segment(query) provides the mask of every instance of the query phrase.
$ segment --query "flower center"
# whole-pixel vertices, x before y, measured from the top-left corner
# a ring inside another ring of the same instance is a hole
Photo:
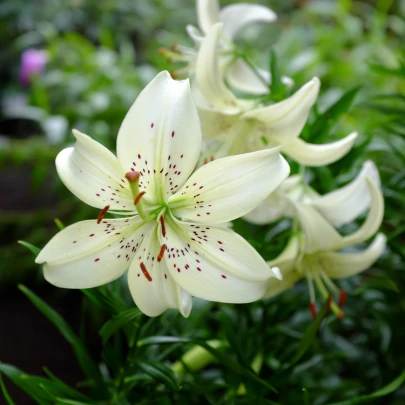
[[[339,318],[343,317],[344,313],[341,309],[345,303],[346,295],[346,290],[340,290],[323,270],[315,253],[312,255],[305,255],[298,266],[297,265],[299,271],[305,274],[308,284],[310,299],[310,309],[311,313],[314,318],[317,316],[315,288],[325,300],[328,300],[328,310],[331,310]],[[338,304],[335,303],[334,296],[338,296]]]

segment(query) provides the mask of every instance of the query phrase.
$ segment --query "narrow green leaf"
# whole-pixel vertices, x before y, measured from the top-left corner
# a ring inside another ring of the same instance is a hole
[[[306,388],[302,388],[303,398],[303,404],[306,405],[310,405],[309,396],[309,394]]]
[[[280,91],[282,87],[281,78],[278,63],[277,55],[273,49],[270,54],[270,63],[271,81],[270,88],[272,95],[277,96]]]
[[[318,315],[309,326],[305,331],[300,343],[299,347],[295,355],[288,365],[287,368],[291,367],[293,365],[301,359],[306,352],[310,346],[315,337],[320,326],[322,321],[326,315],[328,311],[328,302],[326,301]]]
[[[137,361],[137,365],[139,366],[141,370],[155,380],[165,385],[173,391],[180,391],[181,387],[178,381],[174,372],[168,367],[161,363],[153,361],[144,362],[142,361]]]
[[[403,371],[397,378],[387,385],[371,394],[357,397],[328,405],[354,405],[364,403],[368,404],[370,400],[382,397],[392,393],[401,387],[405,381],[405,371]]]
[[[6,400],[8,404],[9,405],[16,405],[11,398],[8,393],[3,381],[1,374],[0,375],[0,384],[3,395]]]
[[[310,127],[309,133],[311,141],[318,140],[322,140],[325,136],[329,134],[330,129],[332,128],[342,115],[343,115],[348,111],[361,87],[357,86],[343,94],[341,98],[338,100],[323,113],[319,115],[315,121]]]
[[[65,226],[59,218],[55,218],[54,221],[56,225],[60,231],[64,229],[65,227]]]
[[[98,287],[89,289],[82,289],[81,292],[87,296],[90,300],[100,307],[109,312],[113,314],[116,314],[127,309],[128,309],[126,305],[123,300],[119,297],[107,286]]]
[[[41,312],[50,320],[72,347],[78,361],[86,376],[93,378],[101,392],[107,393],[104,382],[102,380],[101,374],[93,360],[82,342],[78,337],[71,329],[67,323],[62,319],[60,315],[41,299],[26,287],[22,285],[19,285],[19,289],[21,290],[40,312]]]
[[[41,249],[27,242],[20,240],[19,239],[18,243],[23,246],[24,246],[28,249],[36,256],[38,255],[41,250]]]
[[[129,323],[134,321],[143,314],[138,308],[132,308],[119,313],[119,314],[114,316],[108,321],[104,324],[99,333],[103,340],[104,345],[114,333]]]

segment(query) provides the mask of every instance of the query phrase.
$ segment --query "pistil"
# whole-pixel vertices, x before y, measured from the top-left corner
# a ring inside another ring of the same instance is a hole
[[[146,193],[144,191],[140,192],[139,185],[140,173],[136,171],[130,171],[125,174],[125,178],[128,180],[132,193],[134,197],[134,205],[136,205],[136,208],[139,215],[143,220],[147,219],[144,209],[144,205],[142,199],[141,201],[141,197]]]

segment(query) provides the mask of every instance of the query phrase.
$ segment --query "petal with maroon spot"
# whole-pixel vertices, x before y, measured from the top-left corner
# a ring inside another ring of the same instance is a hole
[[[251,302],[260,298],[264,294],[266,287],[266,280],[272,276],[272,272],[261,257],[247,242],[232,231],[218,227],[202,227],[198,228],[166,218],[166,237],[158,233],[162,244],[166,244],[167,250],[164,256],[164,260],[173,278],[178,285],[193,296],[217,302],[240,303]]]
[[[128,283],[133,299],[140,310],[148,316],[158,316],[166,310],[170,308],[178,308],[180,312],[184,317],[188,317],[190,313],[192,305],[192,301],[191,296],[176,284],[167,268],[164,260],[160,261],[157,260],[160,250],[160,246],[156,234],[157,231],[155,226],[144,239],[137,253],[130,266],[128,274]]]
[[[116,157],[106,148],[86,135],[76,130],[72,131],[77,140],[75,146],[62,150],[58,155],[56,159],[56,166],[59,176],[68,189],[77,197],[89,205],[101,209],[108,205],[113,210],[125,210],[132,211],[134,207],[132,194],[122,168]]]
[[[145,197],[163,202],[182,185],[190,175],[196,165],[201,147],[201,130],[198,114],[191,96],[189,81],[174,81],[167,72],[161,72],[140,94],[126,116],[120,128],[117,140],[117,154],[122,167],[127,171],[134,168],[141,173],[140,190],[146,191]]]
[[[45,246],[36,259],[36,263],[44,263],[44,275],[46,280],[56,286],[66,288],[92,288],[109,282],[121,276],[129,266],[132,259],[142,239],[149,231],[154,224],[149,223],[145,224],[137,217],[123,219],[104,220],[99,224],[94,220],[80,222],[70,226],[61,231]]]
[[[261,151],[218,159],[205,165],[197,170],[177,193],[169,199],[169,206],[174,216],[202,223],[218,224],[233,220],[246,214],[252,210],[268,196],[288,176],[290,169],[286,161],[279,153],[279,148],[274,148]]]

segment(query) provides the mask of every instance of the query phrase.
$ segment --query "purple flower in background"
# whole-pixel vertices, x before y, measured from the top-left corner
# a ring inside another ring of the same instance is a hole
[[[21,58],[21,62],[19,76],[19,81],[21,85],[30,85],[32,75],[40,74],[45,70],[45,66],[47,61],[47,54],[44,50],[28,49],[22,53]]]

